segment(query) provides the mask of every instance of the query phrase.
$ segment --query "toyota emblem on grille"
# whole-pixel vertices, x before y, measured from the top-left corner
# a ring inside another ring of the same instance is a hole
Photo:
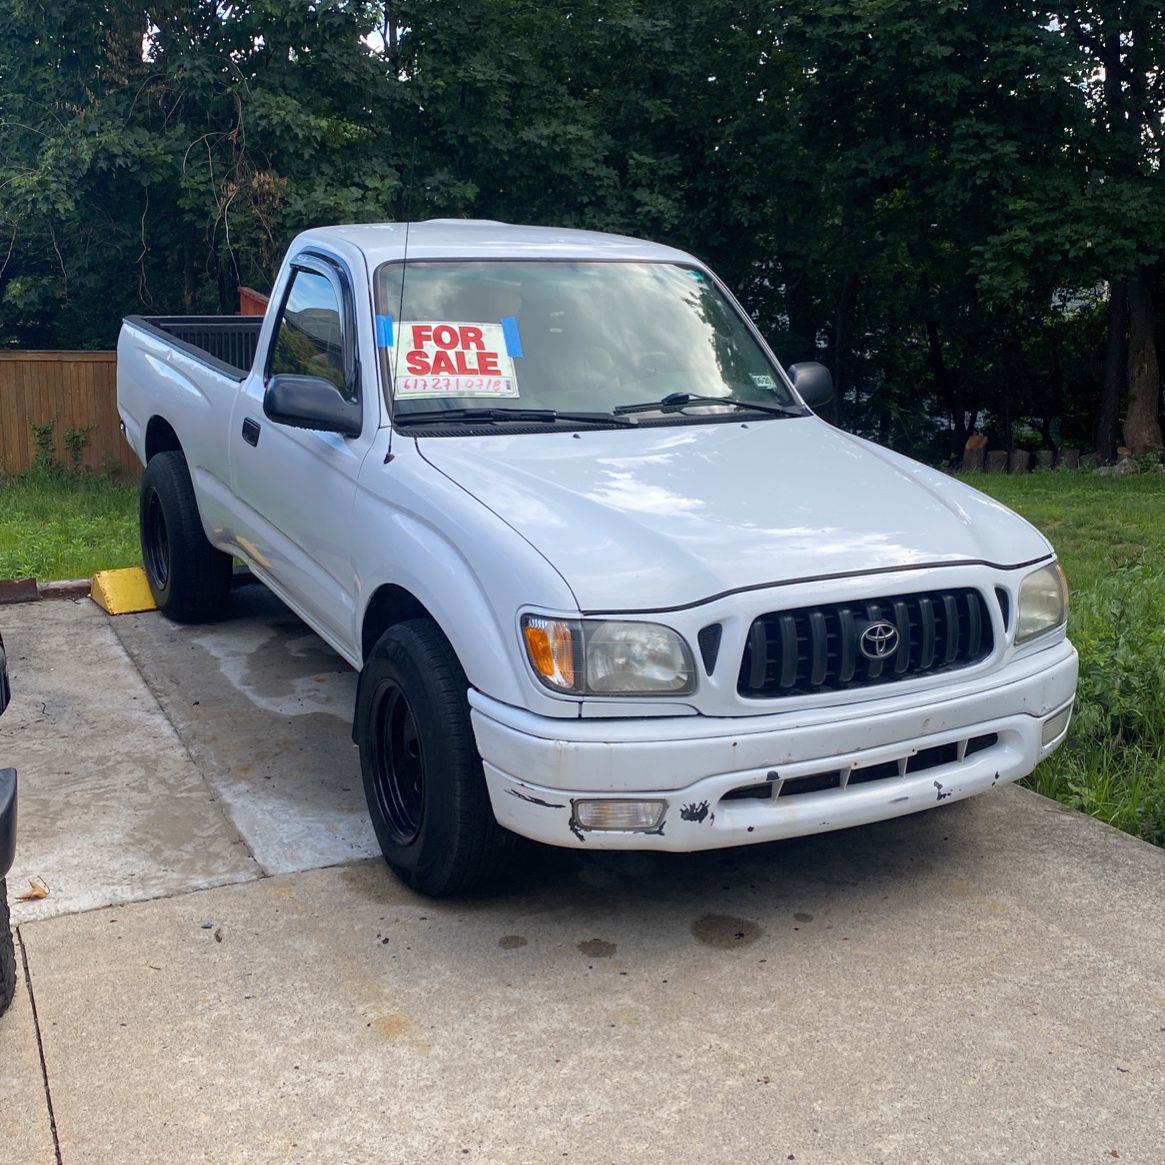
[[[859,646],[862,653],[868,660],[881,661],[896,653],[899,645],[899,632],[895,625],[885,620],[881,620],[869,624],[862,633],[859,640]]]

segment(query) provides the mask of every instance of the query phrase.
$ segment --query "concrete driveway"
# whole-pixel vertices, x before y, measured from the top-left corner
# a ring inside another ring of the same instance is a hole
[[[349,727],[355,675],[260,586],[237,589],[233,618],[213,627],[177,628],[154,614],[110,619],[86,600],[0,608],[15,700],[0,724],[0,756],[21,770],[20,840],[9,896],[41,878],[49,896],[12,904],[23,968],[14,1009],[0,1021],[0,1162],[699,1162],[1162,1162],[1165,1158],[1165,854],[1015,787],[903,820],[800,841],[686,857],[529,850],[501,896],[436,905],[403,889],[379,859],[367,819]]]

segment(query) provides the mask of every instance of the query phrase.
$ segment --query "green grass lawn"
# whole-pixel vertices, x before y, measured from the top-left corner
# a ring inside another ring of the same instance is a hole
[[[0,478],[0,579],[32,576],[43,581],[91,577],[96,570],[141,565],[137,526],[137,483],[115,481],[103,475],[58,469],[34,470]]]
[[[1066,743],[1027,780],[1033,788],[1158,845],[1165,845],[1165,475],[1147,474],[1119,479],[1087,473],[1045,472],[1022,476],[975,476],[970,483],[1032,520],[1054,543],[1068,577],[1071,591],[1070,635],[1080,654],[1081,672],[1073,723]]]
[[[1165,845],[1165,474],[1112,479],[1089,473],[1046,472],[1014,477],[977,475],[970,482],[1029,519],[1053,540],[1072,587],[1070,634],[1081,655],[1081,677],[1073,725],[1067,743],[1028,779],[1031,787],[1158,845]],[[0,480],[0,578],[33,576],[41,580],[88,577],[98,569],[140,565],[136,510],[137,486],[94,475],[55,471],[32,471]]]
[[[1052,542],[1063,564],[1073,593],[1087,588],[1118,567],[1139,561],[1145,555],[1165,559],[1165,474],[1147,474],[1118,478],[1086,473],[1037,472],[1025,475],[965,475],[960,478],[1021,514],[1039,528]]]

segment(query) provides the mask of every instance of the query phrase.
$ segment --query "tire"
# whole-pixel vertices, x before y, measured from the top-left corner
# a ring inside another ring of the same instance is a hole
[[[6,882],[0,878],[0,1016],[7,1010],[14,996],[16,976],[14,943],[11,931]]]
[[[370,816],[386,861],[404,882],[422,894],[439,898],[480,889],[495,881],[507,864],[517,839],[495,821],[469,717],[466,677],[448,641],[432,622],[412,619],[386,630],[364,664],[357,698],[355,736],[359,747],[363,782]]]
[[[205,537],[184,453],[168,451],[156,454],[147,465],[142,480],[139,499],[139,528],[144,567],[150,590],[158,609],[169,619],[182,623],[204,622],[221,614],[227,604],[232,572],[232,557],[214,548]]]

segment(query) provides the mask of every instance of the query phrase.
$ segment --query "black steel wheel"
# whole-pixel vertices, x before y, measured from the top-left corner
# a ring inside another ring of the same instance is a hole
[[[159,590],[164,593],[168,585],[170,572],[170,551],[164,511],[156,490],[150,494],[142,520],[141,537],[143,556],[148,578],[157,582]]]
[[[399,685],[389,682],[378,694],[374,728],[379,746],[374,757],[375,775],[374,789],[379,810],[396,843],[405,846],[412,844],[420,832],[425,800],[423,748],[413,712],[405,692]]]
[[[165,451],[152,457],[143,475],[139,500],[139,526],[143,562],[150,590],[158,609],[172,620],[185,623],[206,621],[220,614],[228,601],[233,559],[210,544],[205,535],[185,458],[180,451]]]
[[[448,641],[432,621],[412,619],[386,630],[364,664],[358,689],[354,735],[360,751],[362,776],[371,820],[386,861],[404,882],[423,894],[438,897],[468,892],[492,883],[507,864],[516,838],[496,824],[469,718],[466,677]]]

